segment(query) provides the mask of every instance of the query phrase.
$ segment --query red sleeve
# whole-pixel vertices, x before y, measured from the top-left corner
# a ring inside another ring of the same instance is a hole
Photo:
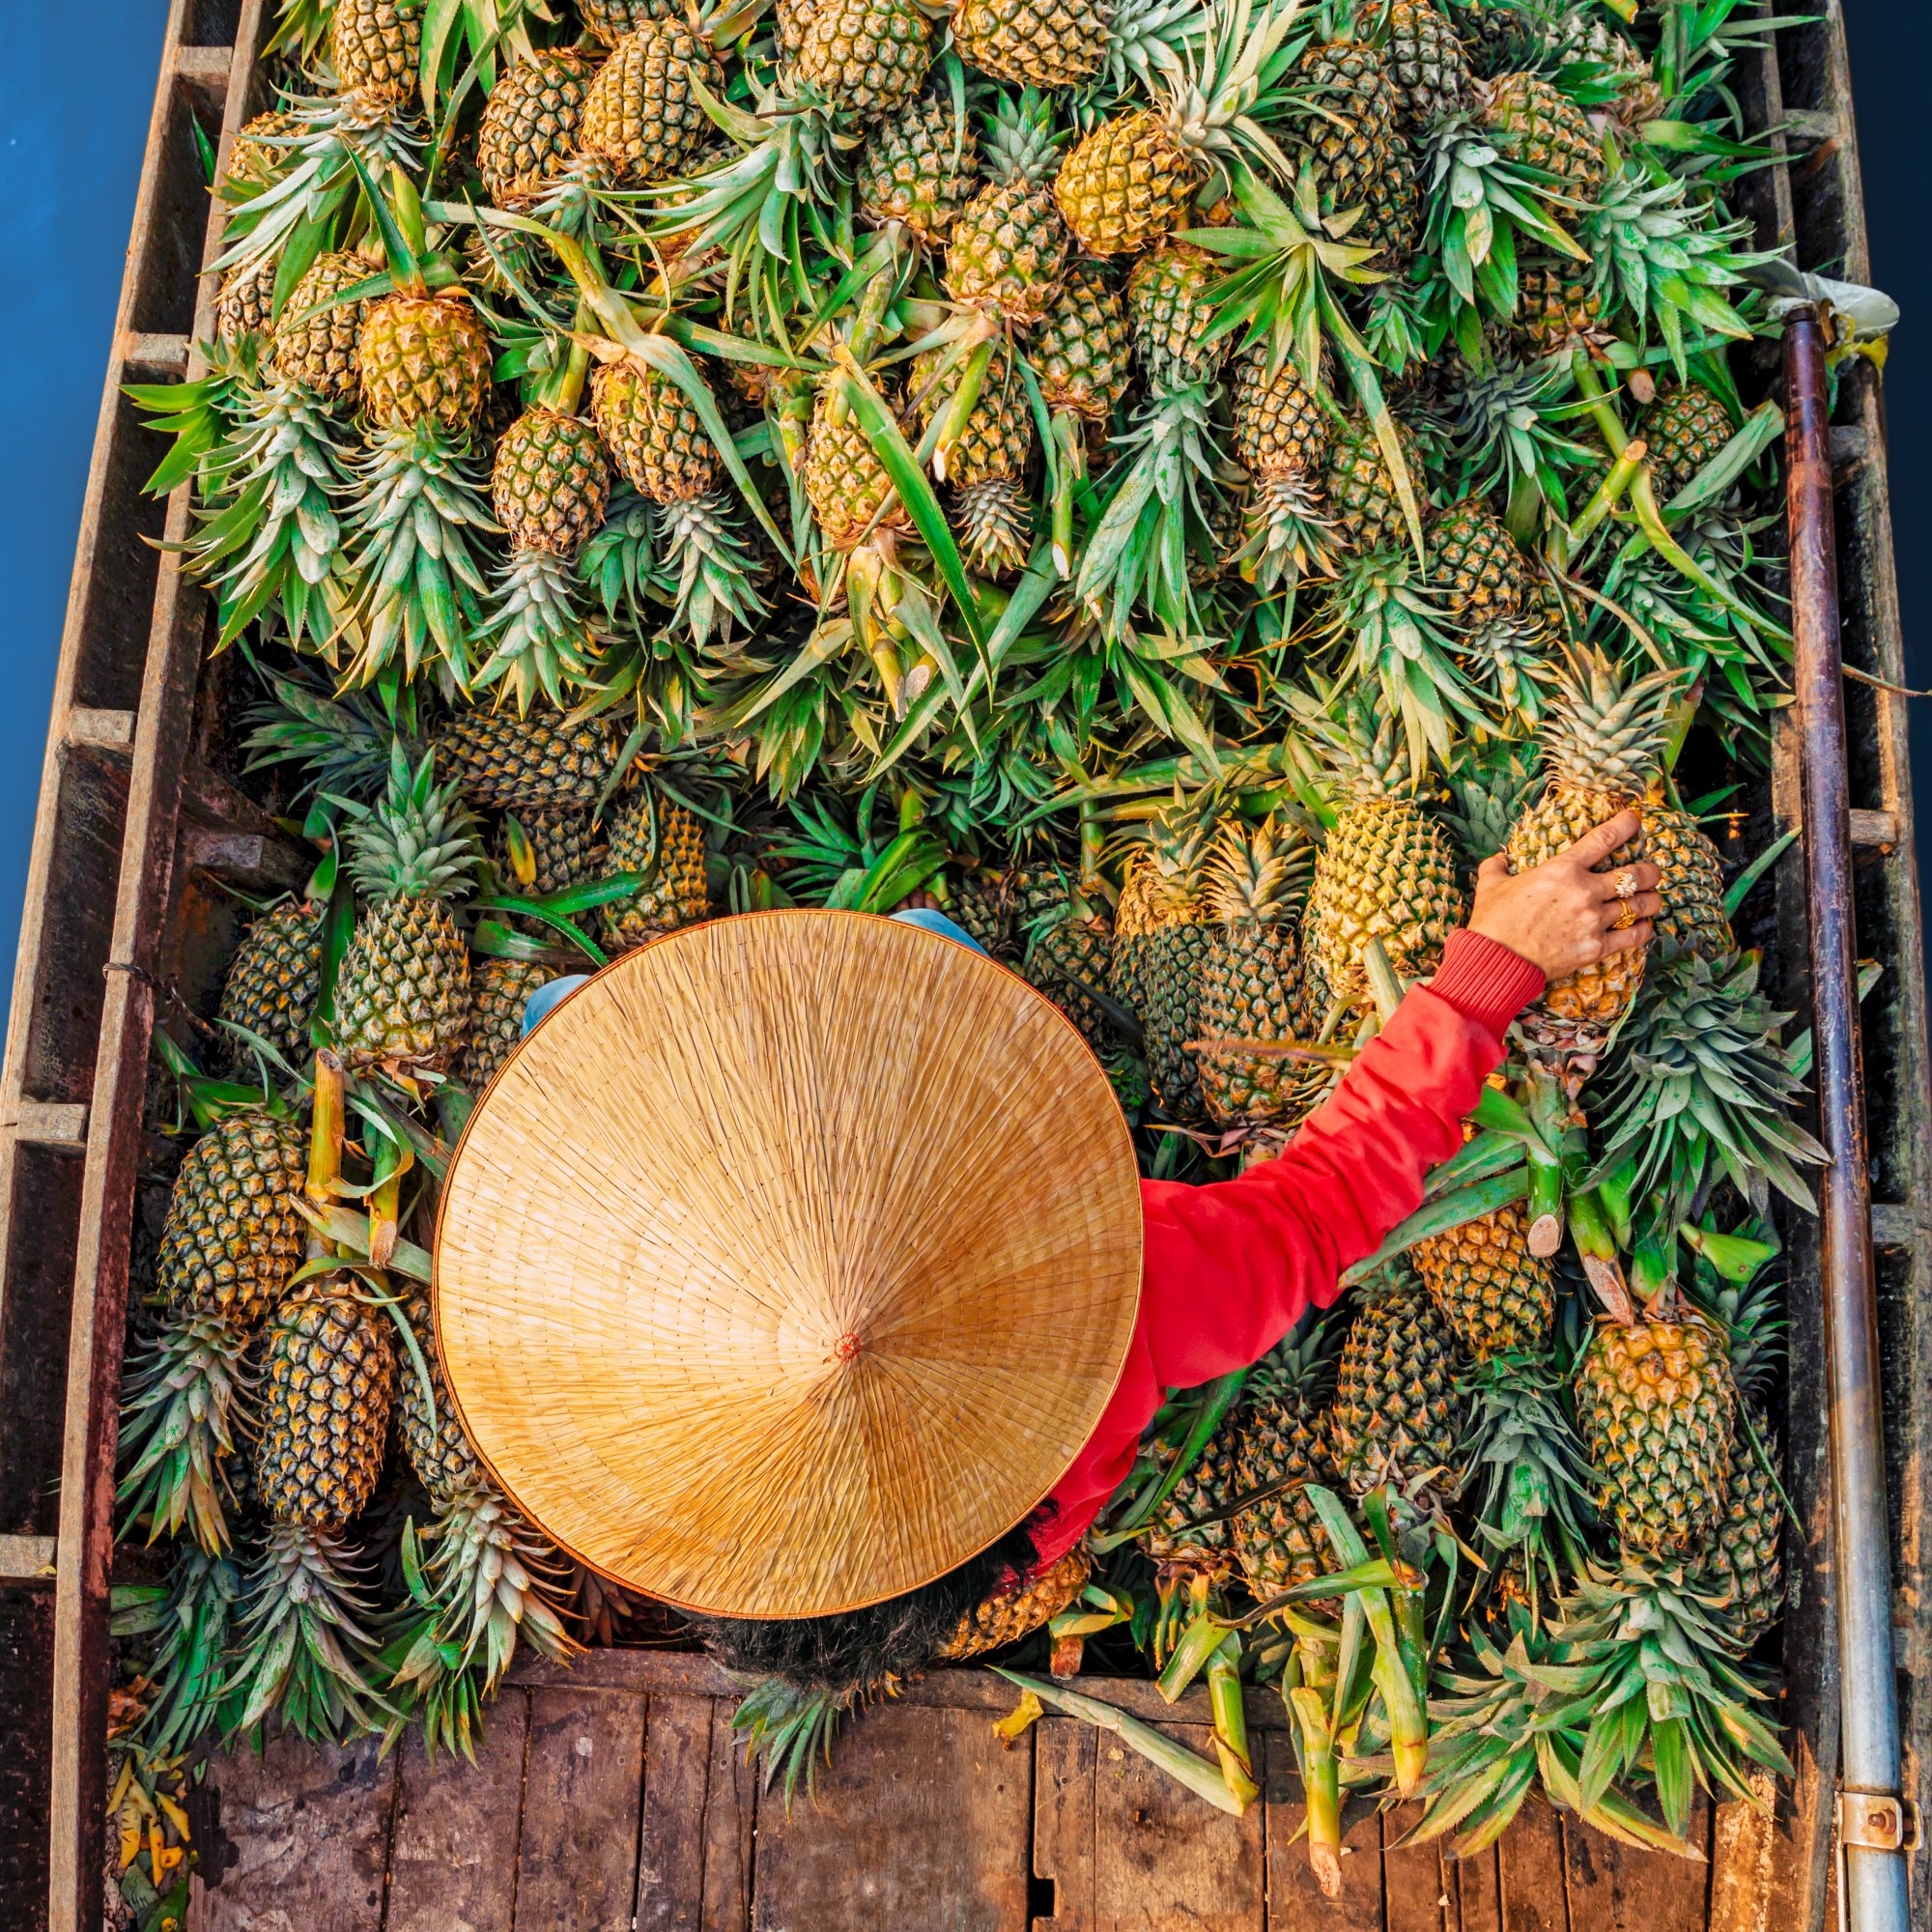
[[[1485,1078],[1503,1060],[1505,1028],[1545,986],[1539,969],[1496,943],[1463,929],[1450,937],[1435,979],[1410,990],[1385,1029],[1361,1052],[1330,1098],[1313,1115],[1280,1156],[1234,1179],[1200,1186],[1144,1180],[1145,1260],[1141,1307],[1124,1375],[1096,1431],[1054,1492],[1057,1517],[1035,1535],[1043,1562],[1075,1542],[1129,1466],[1139,1435],[1169,1388],[1188,1387],[1254,1362],[1282,1337],[1310,1304],[1325,1307],[1337,1297],[1339,1277],[1421,1203],[1425,1174],[1460,1146],[1462,1119],[1475,1106]]]

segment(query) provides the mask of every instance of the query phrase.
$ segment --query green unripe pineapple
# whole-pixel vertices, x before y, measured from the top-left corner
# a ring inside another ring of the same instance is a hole
[[[313,902],[288,898],[249,924],[225,976],[217,1016],[263,1038],[296,1064],[302,1062],[310,1050],[310,1028],[320,988],[322,962],[322,908]],[[238,1039],[230,1048],[237,1061],[246,1061],[249,1049]]]
[[[1369,1284],[1343,1349],[1334,1402],[1328,1413],[1328,1439],[1339,1473],[1359,1494],[1387,1480],[1453,1480],[1464,1407],[1457,1389],[1459,1356],[1452,1332],[1424,1289],[1409,1271],[1397,1265]]]

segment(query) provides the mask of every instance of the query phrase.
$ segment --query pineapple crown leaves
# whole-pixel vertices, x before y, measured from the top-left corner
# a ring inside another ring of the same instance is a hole
[[[1059,170],[1065,134],[1055,128],[1055,104],[1051,94],[1029,85],[1016,97],[1002,89],[983,121],[982,170],[990,182],[1001,183],[1019,180],[1037,185],[1049,183]]]
[[[1299,12],[1299,0],[1220,0],[1207,10],[1201,39],[1187,43],[1159,72],[1152,91],[1165,97],[1165,119],[1179,145],[1207,169],[1245,156],[1281,180],[1291,180],[1294,169],[1262,120],[1285,99],[1283,81],[1301,51],[1301,40],[1289,41]]]
[[[400,740],[392,744],[385,793],[374,807],[347,798],[336,800],[355,821],[348,833],[350,874],[360,891],[377,897],[412,896],[454,900],[474,890],[471,874],[484,857],[473,817],[458,798],[455,785],[439,787],[434,781],[434,753],[426,753],[412,770]]]
[[[1208,34],[1210,22],[1197,0],[1120,0],[1108,20],[1103,87],[1117,96],[1128,95],[1136,87],[1151,94],[1157,73],[1176,78],[1182,72],[1181,54]]]
[[[335,694],[329,681],[299,664],[290,672],[260,671],[268,692],[246,709],[245,770],[252,772],[281,763],[300,762],[310,775],[298,796],[313,791],[368,802],[384,789],[398,744],[411,758],[419,754],[412,705],[399,722],[387,718],[378,701],[359,690]]]
[[[1634,801],[1641,797],[1661,774],[1661,762],[1675,704],[1687,680],[1684,671],[1668,666],[1629,680],[1603,652],[1583,647],[1568,654],[1568,662],[1554,669],[1555,696],[1543,733],[1545,770],[1551,783]]]
[[[1605,1149],[1604,1169],[1635,1158],[1637,1189],[1662,1187],[1687,1214],[1712,1179],[1726,1179],[1762,1214],[1772,1187],[1807,1210],[1815,1204],[1799,1169],[1825,1160],[1824,1149],[1789,1117],[1803,1090],[1780,1040],[1788,1015],[1774,1010],[1759,989],[1760,957],[1749,952],[1713,963],[1687,950],[1652,962],[1623,1037],[1623,1052],[1601,1085],[1604,1095],[1593,1110]]]
[[[1284,925],[1296,916],[1312,870],[1313,845],[1303,828],[1291,819],[1273,814],[1256,825],[1233,817],[1220,826],[1205,869],[1208,904],[1216,919],[1231,926]]]
[[[1461,489],[1466,494],[1508,496],[1521,481],[1533,479],[1547,502],[1564,501],[1563,471],[1590,463],[1593,452],[1565,434],[1579,406],[1570,400],[1576,383],[1569,363],[1559,360],[1524,365],[1508,358],[1485,359],[1479,364],[1458,359],[1445,396]]]
[[[1348,1323],[1330,1315],[1311,1315],[1298,1323],[1249,1371],[1241,1395],[1242,1406],[1281,1397],[1298,1396],[1312,1405],[1324,1401],[1332,1385]]]
[[[1331,827],[1340,810],[1378,799],[1412,799],[1424,779],[1406,753],[1406,736],[1400,720],[1376,705],[1365,691],[1347,695],[1333,686],[1287,692],[1292,725],[1284,755],[1296,774],[1295,786],[1299,799],[1325,825]]]

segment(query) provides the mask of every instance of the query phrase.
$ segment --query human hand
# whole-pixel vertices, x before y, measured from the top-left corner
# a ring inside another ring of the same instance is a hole
[[[1641,832],[1638,813],[1627,810],[1590,832],[1558,856],[1521,873],[1512,874],[1505,855],[1493,854],[1478,869],[1468,928],[1505,946],[1540,968],[1551,983],[1609,955],[1642,946],[1651,938],[1652,922],[1662,908],[1658,866],[1639,862],[1605,872],[1594,869]],[[1620,898],[1617,884],[1627,875],[1634,882],[1634,894]],[[1616,923],[1627,906],[1635,923],[1621,926]]]

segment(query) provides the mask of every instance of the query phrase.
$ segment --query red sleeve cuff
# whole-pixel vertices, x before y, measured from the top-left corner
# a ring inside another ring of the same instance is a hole
[[[1449,935],[1440,965],[1428,984],[1431,991],[1463,1015],[1500,1037],[1512,1021],[1545,990],[1546,980],[1540,969],[1508,947],[1463,927]]]

